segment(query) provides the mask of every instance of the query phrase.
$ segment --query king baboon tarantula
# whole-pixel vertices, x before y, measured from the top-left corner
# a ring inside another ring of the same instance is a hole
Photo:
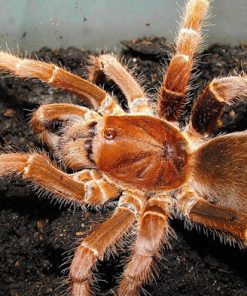
[[[222,234],[229,234],[234,238],[247,244],[247,201],[246,197],[247,175],[247,132],[242,132],[209,138],[223,107],[236,99],[247,95],[247,76],[232,76],[215,79],[209,83],[194,104],[189,124],[183,130],[179,129],[178,123],[183,113],[194,56],[202,38],[201,25],[209,9],[209,0],[189,0],[186,6],[184,16],[176,42],[176,50],[166,71],[159,95],[157,109],[153,110],[145,93],[135,80],[112,55],[102,55],[91,58],[91,65],[89,69],[89,82],[52,64],[26,59],[22,59],[4,52],[0,52],[0,69],[22,78],[37,78],[55,87],[68,90],[78,95],[95,110],[70,104],[57,104],[43,105],[33,114],[31,122],[34,130],[66,167],[75,172],[68,174],[58,169],[43,153],[16,153],[0,154],[0,177],[17,174],[65,201],[91,205],[101,205],[119,197],[118,206],[111,218],[100,225],[87,237],[82,241],[76,251],[70,269],[71,294],[75,296],[91,294],[92,269],[98,260],[102,260],[107,249],[115,245],[128,231],[137,220],[136,237],[131,256],[124,271],[117,294],[121,296],[126,295],[138,295],[140,286],[151,278],[154,263],[163,244],[167,244],[171,232],[168,220],[177,215],[192,223],[196,223]],[[92,83],[101,74],[108,76],[121,88],[128,101],[129,111],[124,111],[113,97]],[[49,129],[50,124],[57,121],[64,121],[64,129],[62,137]]]

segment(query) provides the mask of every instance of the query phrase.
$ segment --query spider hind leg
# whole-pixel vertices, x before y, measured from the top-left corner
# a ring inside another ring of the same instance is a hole
[[[247,96],[247,75],[241,76],[233,76],[218,78],[213,79],[206,87],[200,96],[196,100],[193,107],[190,121],[188,129],[189,133],[193,134],[199,137],[203,137],[212,134],[217,125],[218,120],[219,120],[223,110],[226,105],[231,105],[241,100],[246,100]]]
[[[202,198],[198,197],[194,193],[188,192],[179,200],[179,204],[178,206],[185,219],[188,219],[187,223],[191,222],[196,224],[201,225],[207,229],[212,231],[216,231],[216,234],[224,241],[232,243],[237,242],[241,246],[247,246],[247,216],[235,210],[231,209],[227,209],[219,205],[215,205]],[[230,234],[233,237],[229,237]]]

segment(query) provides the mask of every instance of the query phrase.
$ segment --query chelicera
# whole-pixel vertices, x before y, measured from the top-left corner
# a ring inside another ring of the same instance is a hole
[[[51,193],[56,197],[68,202],[98,206],[105,204],[117,199],[119,203],[112,216],[88,235],[78,246],[71,264],[69,276],[72,296],[90,295],[93,289],[92,278],[92,270],[98,260],[102,260],[106,251],[117,244],[137,220],[136,235],[130,259],[126,266],[117,291],[118,295],[138,295],[140,287],[151,279],[154,262],[158,256],[162,245],[167,244],[172,233],[168,221],[174,217],[182,217],[186,222],[199,224],[221,235],[228,235],[244,244],[247,240],[247,201],[246,197],[247,175],[247,132],[238,132],[213,138],[209,137],[224,106],[247,94],[247,80],[245,75],[216,78],[206,86],[195,102],[189,123],[185,128],[180,128],[178,123],[183,113],[190,77],[194,62],[194,57],[202,38],[201,24],[207,14],[209,7],[209,0],[189,0],[186,6],[184,16],[176,42],[176,50],[164,75],[164,79],[159,93],[156,108],[152,108],[146,94],[137,82],[119,62],[115,57],[106,54],[92,57],[88,81],[52,64],[26,59],[21,59],[8,53],[0,52],[0,70],[8,72],[22,78],[37,78],[55,87],[70,91],[78,95],[90,108],[69,104],[54,104],[44,105],[34,112],[31,122],[33,129],[52,151],[56,159],[74,172],[69,174],[57,168],[44,153],[16,153],[0,154],[0,178],[16,174]],[[123,110],[114,98],[93,83],[102,74],[111,78],[122,90],[127,99],[129,111]],[[58,134],[48,127],[56,121],[64,121],[63,131]]]

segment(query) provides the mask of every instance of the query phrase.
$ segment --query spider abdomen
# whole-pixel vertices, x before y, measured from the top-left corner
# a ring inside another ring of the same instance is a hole
[[[247,132],[238,132],[236,133],[222,136],[212,139],[201,146],[194,154],[192,167],[193,185],[198,192],[204,197],[224,208],[228,208],[247,213],[247,201],[246,197],[247,179]]]
[[[123,116],[106,116],[98,125],[97,135],[94,141],[93,155],[97,168],[103,172],[111,178],[119,182],[132,187],[152,191],[167,190],[179,187],[180,185],[184,183],[187,177],[188,165],[188,145],[185,139],[177,129],[162,120],[149,116],[142,115],[138,116],[125,115]]]

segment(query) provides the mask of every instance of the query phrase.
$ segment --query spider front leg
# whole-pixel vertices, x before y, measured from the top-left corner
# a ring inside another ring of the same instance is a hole
[[[79,106],[72,104],[50,104],[46,105],[42,105],[33,113],[31,121],[31,125],[34,132],[38,135],[42,142],[46,143],[54,152],[59,144],[60,137],[54,133],[49,131],[49,127],[55,122],[60,121],[64,121],[74,122],[84,122],[90,120],[96,120],[100,118],[99,114],[87,108]]]
[[[121,107],[116,104],[115,100],[108,95],[104,90],[100,88],[86,80],[65,70],[64,69],[53,64],[43,62],[30,59],[22,59],[13,55],[4,52],[0,52],[0,71],[11,73],[21,78],[36,78],[54,87],[64,89],[76,94],[85,102],[92,108],[97,109],[101,107],[102,111],[108,112],[123,113]]]
[[[73,138],[73,143],[76,136],[77,138],[86,137],[81,133],[85,130],[85,126],[89,125],[93,122],[95,122],[102,117],[96,112],[89,109],[85,107],[78,106],[73,104],[49,104],[40,106],[32,115],[31,124],[33,130],[45,144],[47,144],[52,151],[56,151],[56,149],[60,143],[61,138],[55,133],[49,130],[50,126],[55,122],[60,121],[66,121],[69,129],[73,123],[74,127],[69,131],[73,130],[78,129],[75,134],[68,132],[70,137]],[[106,106],[108,104],[103,105],[101,111],[104,107],[104,112],[109,113],[118,111],[121,112],[117,104],[113,101],[111,101],[110,105]],[[79,138],[77,142],[79,145]],[[110,97],[108,101],[110,103]],[[65,126],[65,132],[66,130],[66,124]],[[76,146],[75,143],[72,145]],[[75,124],[79,123],[79,125]],[[83,146],[80,147],[83,148]]]
[[[106,97],[106,92],[98,87],[87,81],[53,64],[43,62],[30,59],[22,59],[13,55],[4,52],[0,52],[0,70],[5,72],[12,73],[17,76],[21,78],[36,78],[49,84],[57,88],[61,88],[72,92],[78,95],[87,103],[94,108],[98,108],[102,101],[104,101]]]
[[[165,242],[167,245],[170,228],[168,224],[169,212],[169,204],[161,197],[154,197],[149,200],[139,220],[136,240],[130,260],[124,272],[123,278],[120,283],[119,292],[119,296],[126,296],[139,295],[139,290],[142,285],[147,283],[152,277],[156,267],[155,262],[159,256],[159,252]]]
[[[159,116],[166,119],[166,120],[175,122],[179,120],[183,112],[186,100],[186,93],[188,89],[188,85],[190,78],[191,71],[193,67],[193,59],[202,38],[201,33],[201,23],[206,16],[209,8],[209,0],[189,0],[186,6],[181,28],[178,35],[176,43],[176,52],[171,60],[163,81],[163,84],[161,88],[158,104],[158,112]]]
[[[70,175],[63,172],[53,165],[46,155],[35,153],[31,154],[19,153],[11,153],[7,154],[0,154],[0,178],[2,178],[13,175],[21,175],[24,180],[30,181],[35,185],[50,193],[55,197],[59,198],[65,202],[74,202],[80,204],[101,204],[111,199],[119,196],[118,190],[113,186],[107,184],[107,182],[103,182],[102,178],[98,175],[91,174],[87,171],[77,172],[79,173]]]
[[[92,278],[92,269],[98,260],[103,260],[104,254],[108,248],[113,247],[128,231],[131,227],[135,219],[139,214],[142,211],[145,201],[144,197],[138,195],[125,193],[119,200],[119,204],[112,217],[100,225],[87,237],[82,242],[77,249],[70,269],[70,275],[72,290],[72,296],[90,296],[90,282]]]
[[[90,63],[91,61],[91,65],[89,68],[89,81],[96,81],[99,75],[103,73],[105,75],[109,78],[113,80],[120,88],[123,92],[128,101],[128,103],[131,113],[139,113],[152,115],[153,113],[152,108],[149,106],[148,99],[142,88],[136,80],[123,66],[113,55],[109,55],[105,54],[106,55],[95,56],[91,56]]]
[[[180,197],[178,203],[178,208],[184,217],[190,221],[200,224],[207,228],[214,230],[219,231],[219,234],[231,234],[237,239],[241,240],[245,245],[247,242],[247,216],[239,211],[228,208],[225,208],[219,205],[211,203],[204,199],[199,197],[193,192],[187,192]]]
[[[246,99],[247,95],[247,75],[241,76],[232,76],[220,78],[216,78],[208,84],[202,93],[197,99],[193,107],[192,112],[191,119],[189,124],[188,131],[191,135],[202,137],[211,134],[217,125],[217,122],[219,119],[223,109],[227,105],[231,105],[242,99]]]

